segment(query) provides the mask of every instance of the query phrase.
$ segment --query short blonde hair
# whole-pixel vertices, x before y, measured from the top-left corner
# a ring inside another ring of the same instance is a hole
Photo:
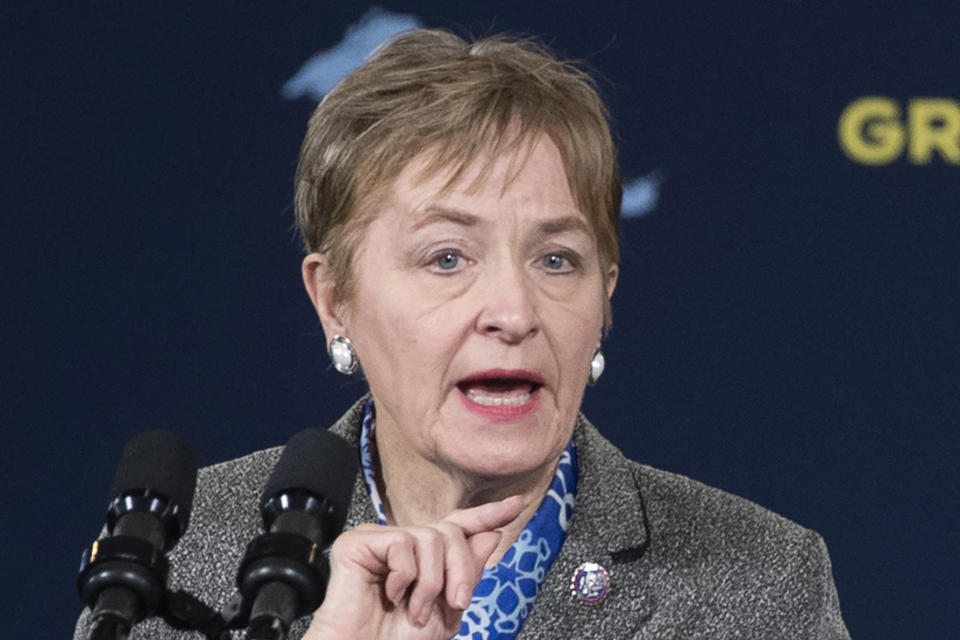
[[[491,158],[508,151],[530,148],[540,135],[548,135],[561,152],[571,190],[591,225],[597,241],[600,263],[604,273],[619,260],[617,233],[621,195],[620,176],[606,110],[589,75],[571,63],[557,59],[545,46],[533,40],[494,36],[470,42],[444,30],[416,29],[396,36],[379,47],[365,64],[347,76],[323,99],[311,117],[301,150],[295,181],[295,213],[304,251],[324,253],[334,282],[335,301],[348,302],[353,288],[352,263],[367,222],[361,211],[367,200],[392,182],[409,161],[425,150],[432,150],[427,172],[451,171],[451,185],[471,162],[485,153]],[[604,296],[604,321],[609,326],[610,304]]]

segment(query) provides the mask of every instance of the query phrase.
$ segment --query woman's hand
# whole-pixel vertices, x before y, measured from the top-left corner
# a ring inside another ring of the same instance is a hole
[[[462,612],[469,604],[486,562],[500,542],[501,534],[495,530],[516,518],[524,507],[522,497],[514,496],[504,500],[453,512],[440,521],[424,527],[397,527],[366,524],[338,536],[330,552],[331,575],[324,602],[316,612],[304,640],[323,640],[337,638],[407,640],[447,640],[457,633]]]

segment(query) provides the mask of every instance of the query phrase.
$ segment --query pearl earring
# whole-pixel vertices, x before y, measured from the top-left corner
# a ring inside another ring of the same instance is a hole
[[[334,367],[337,371],[346,375],[351,375],[359,369],[359,363],[356,351],[350,340],[343,336],[335,335],[328,345],[328,353],[332,361]]]
[[[598,346],[590,363],[590,370],[588,375],[587,382],[590,386],[596,385],[605,368],[605,358],[600,348]]]

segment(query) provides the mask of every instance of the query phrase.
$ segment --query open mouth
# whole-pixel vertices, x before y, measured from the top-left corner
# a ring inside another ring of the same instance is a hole
[[[544,383],[538,374],[527,372],[485,372],[470,377],[457,384],[460,391],[469,401],[477,405],[494,408],[501,407],[507,408],[525,406]]]

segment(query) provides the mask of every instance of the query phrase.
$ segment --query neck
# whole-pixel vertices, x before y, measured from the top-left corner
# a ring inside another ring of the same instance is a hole
[[[515,519],[499,529],[503,535],[500,543],[489,559],[487,566],[495,565],[518,537],[541,503],[554,475],[558,460],[553,460],[550,464],[520,475],[501,477],[477,476],[458,469],[440,465],[405,450],[401,443],[394,442],[388,430],[376,429],[372,449],[378,492],[383,502],[388,524],[400,526],[423,526],[442,519],[455,510],[468,508],[516,495],[523,495],[525,507]]]

